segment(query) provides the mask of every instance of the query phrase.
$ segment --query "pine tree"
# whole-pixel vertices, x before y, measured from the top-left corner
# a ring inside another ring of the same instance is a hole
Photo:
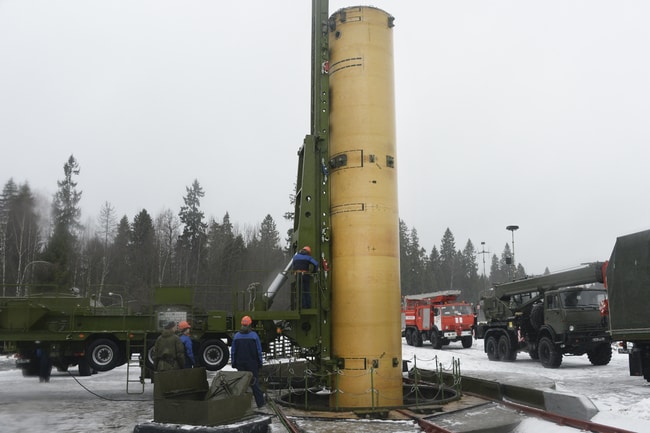
[[[469,302],[474,302],[478,300],[479,285],[478,266],[476,259],[476,252],[473,244],[469,238],[461,254],[462,273],[463,277],[463,283],[461,288],[462,292],[462,299]]]
[[[134,217],[131,229],[131,234],[130,253],[132,264],[132,274],[133,276],[131,296],[135,299],[148,299],[151,295],[150,290],[156,282],[156,261],[155,232],[151,217],[147,211],[144,209]]]
[[[441,241],[440,257],[441,267],[440,271],[441,277],[442,289],[452,289],[456,288],[457,266],[457,258],[458,254],[456,250],[454,237],[450,229],[447,228]]]
[[[179,215],[180,221],[184,225],[182,234],[180,240],[184,259],[184,271],[185,275],[184,280],[186,284],[191,282],[198,283],[201,266],[202,254],[205,244],[207,224],[203,221],[204,217],[204,213],[200,210],[200,199],[204,196],[204,192],[197,179],[195,179],[191,186],[186,188],[186,196],[183,198],[185,205],[181,207]]]
[[[116,229],[116,234],[110,249],[109,256],[111,259],[109,266],[113,271],[106,277],[109,284],[120,286],[127,288],[134,279],[131,273],[133,267],[130,247],[131,245],[131,228],[128,218],[125,214],[120,220]]]
[[[82,192],[77,190],[77,184],[73,177],[79,175],[80,169],[76,160],[72,154],[64,165],[64,179],[57,182],[58,190],[55,194],[52,209],[53,231],[45,253],[46,260],[54,265],[54,281],[61,287],[73,287],[76,281],[77,259],[77,243],[78,233],[81,227],[80,221],[81,211],[79,205]]]

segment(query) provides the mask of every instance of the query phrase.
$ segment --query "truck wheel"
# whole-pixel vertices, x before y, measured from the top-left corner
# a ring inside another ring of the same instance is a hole
[[[543,304],[537,304],[532,307],[530,315],[530,323],[535,331],[539,331],[540,327],[544,324],[544,308]]]
[[[146,345],[147,349],[145,359],[145,366],[150,369],[155,370],[154,360],[153,359],[153,355],[155,344],[155,340],[150,340],[152,341],[147,341]]]
[[[443,344],[442,339],[437,330],[433,329],[430,333],[430,339],[433,349],[437,350],[441,349]]]
[[[495,338],[496,337],[491,336],[489,337],[488,337],[485,343],[485,349],[487,354],[490,361],[498,361],[499,359],[497,349],[497,342]]]
[[[116,367],[120,358],[121,358],[117,344],[109,339],[101,338],[92,342],[88,347],[86,351],[86,355],[89,366],[96,371],[109,371]]]
[[[546,368],[557,368],[561,365],[562,359],[562,355],[557,349],[554,343],[547,337],[543,337],[540,341],[538,347],[538,351],[539,359],[542,365]]]
[[[471,348],[471,347],[473,343],[473,338],[470,336],[464,336],[466,337],[462,337],[461,341],[462,343],[462,347],[465,348]]]
[[[612,356],[611,345],[607,343],[602,343],[597,346],[592,350],[587,353],[588,358],[592,365],[607,365],[610,361]]]
[[[224,367],[228,363],[229,357],[229,350],[227,345],[220,339],[208,339],[201,343],[199,351],[198,363],[203,366],[209,371],[217,371]]]
[[[512,346],[510,339],[507,335],[502,335],[499,340],[497,345],[498,356],[501,361],[516,361],[517,352]]]
[[[85,377],[87,376],[91,376],[92,374],[92,369],[91,369],[89,364],[85,357],[80,357],[78,363],[78,368],[79,376]]]
[[[420,332],[419,331],[415,331],[413,334],[413,345],[416,347],[422,347],[423,343],[422,336]]]
[[[407,329],[405,332],[405,337],[407,345],[412,346],[413,346],[413,338],[412,331],[411,329]]]

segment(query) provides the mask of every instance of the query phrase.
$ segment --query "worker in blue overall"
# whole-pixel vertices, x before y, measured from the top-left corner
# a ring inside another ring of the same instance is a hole
[[[244,316],[241,321],[241,330],[234,335],[231,347],[231,366],[239,371],[247,371],[252,373],[253,379],[250,386],[251,386],[257,407],[260,408],[265,405],[265,399],[262,391],[259,385],[259,370],[263,364],[263,358],[260,338],[256,332],[251,329],[252,319],[248,316]]]
[[[318,263],[311,255],[311,248],[308,246],[304,246],[299,252],[295,254],[292,260],[293,271],[296,276],[298,287],[301,288],[302,300],[302,308],[311,308],[311,299],[310,282],[311,278],[310,273],[314,273],[318,271]],[[314,268],[310,272],[310,267]]]

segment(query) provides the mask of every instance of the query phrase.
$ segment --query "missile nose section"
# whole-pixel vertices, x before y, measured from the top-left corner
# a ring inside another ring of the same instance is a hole
[[[332,231],[332,351],[341,373],[336,379],[338,392],[333,395],[329,405],[340,407],[384,407],[402,405],[402,375],[399,248],[399,222],[397,188],[397,168],[393,72],[393,16],[375,7],[349,7],[337,11],[329,19],[330,147],[330,216]]]

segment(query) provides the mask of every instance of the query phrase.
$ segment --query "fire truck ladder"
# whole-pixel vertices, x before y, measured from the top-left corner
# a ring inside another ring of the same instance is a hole
[[[127,332],[126,344],[125,348],[127,361],[127,377],[126,390],[127,394],[143,394],[145,387],[146,359],[148,347],[147,348],[146,332],[137,331],[135,332]]]

